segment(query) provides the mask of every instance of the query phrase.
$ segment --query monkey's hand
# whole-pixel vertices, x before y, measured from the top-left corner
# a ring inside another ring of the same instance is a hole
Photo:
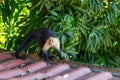
[[[15,56],[17,59],[21,59],[24,60],[28,58],[24,55],[20,56],[17,54],[15,54]]]
[[[49,56],[49,59],[52,60],[54,59],[54,56]]]
[[[50,62],[45,60],[46,64],[49,66],[51,66],[51,63]]]

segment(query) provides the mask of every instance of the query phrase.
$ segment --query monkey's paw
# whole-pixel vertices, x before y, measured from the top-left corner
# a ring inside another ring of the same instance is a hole
[[[24,55],[20,56],[16,55],[14,56],[18,59],[21,59],[24,60],[28,58]]]

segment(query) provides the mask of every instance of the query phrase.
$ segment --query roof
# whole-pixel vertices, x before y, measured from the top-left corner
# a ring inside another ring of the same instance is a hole
[[[0,80],[120,80],[120,71],[116,70],[109,69],[101,67],[94,66],[83,64],[72,62],[61,60],[55,60],[51,61],[51,65],[47,65],[43,60],[38,58],[38,57],[31,55],[33,56],[28,56],[29,58],[25,60],[16,59],[12,56],[12,52],[6,51],[1,51],[0,49]]]

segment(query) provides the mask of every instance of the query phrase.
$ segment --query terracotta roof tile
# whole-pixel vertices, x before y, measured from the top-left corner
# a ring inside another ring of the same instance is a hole
[[[84,80],[107,80],[112,78],[114,77],[110,74],[112,73],[106,72],[103,72],[99,73],[87,79]]]
[[[29,72],[33,72],[41,69],[47,67],[47,64],[46,63],[42,61],[37,61],[39,62],[36,62],[27,66],[22,68],[24,71]]]
[[[5,54],[0,54],[0,80],[120,80],[119,72],[117,75],[116,75],[112,73],[110,72],[112,71],[107,70],[105,71],[98,68],[98,70],[92,70],[94,69],[88,66],[82,66],[82,65],[74,67],[72,67],[76,65],[72,65],[68,63],[52,63],[52,64],[48,66],[44,61],[37,60],[29,59],[26,60],[14,59],[15,58],[11,56],[11,54],[6,53],[8,54],[3,53]],[[1,58],[4,56],[6,58]],[[53,60],[52,62],[54,62]]]
[[[0,61],[5,61],[3,60],[11,59],[12,58],[11,54],[0,54]]]
[[[47,77],[43,74],[39,72],[37,72],[35,73],[29,74],[25,76],[15,78],[7,79],[10,80],[40,80],[45,78]]]
[[[30,59],[23,60],[17,59],[14,60],[9,62],[9,63],[3,65],[8,69],[10,69],[21,65],[26,64],[30,62]]]
[[[54,76],[60,73],[65,71],[66,70],[70,69],[69,65],[67,64],[60,64],[56,65],[52,67],[47,70],[43,71],[44,74],[48,77]]]
[[[92,76],[96,75],[96,73],[92,72],[90,73],[89,73],[78,78],[75,80],[83,80],[87,79]]]
[[[20,69],[16,68],[14,69],[2,71],[0,73],[0,79],[6,79],[18,76],[23,75],[27,74],[26,73],[26,72]]]
[[[83,68],[79,68],[72,71],[68,73],[61,75],[63,76],[57,76],[52,78],[46,79],[49,80],[62,80],[60,79],[65,80],[74,80],[89,73],[92,71],[88,68],[86,67]]]
[[[6,66],[5,66],[1,64],[0,65],[0,70],[2,70],[6,69]]]

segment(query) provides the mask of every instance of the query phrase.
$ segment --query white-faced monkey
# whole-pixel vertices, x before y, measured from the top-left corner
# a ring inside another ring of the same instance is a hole
[[[25,60],[26,58],[26,56],[24,55],[20,56],[19,54],[21,50],[27,46],[29,42],[30,42],[34,39],[37,41],[41,48],[40,54],[41,54],[44,59],[46,63],[49,63],[48,56],[49,58],[49,50],[51,47],[55,47],[56,50],[58,54],[58,56],[61,60],[62,59],[61,55],[60,51],[61,53],[60,48],[60,42],[58,38],[55,33],[48,28],[41,28],[39,29],[38,29],[31,33],[27,38],[22,44],[16,51],[15,53],[15,57],[20,59]]]

